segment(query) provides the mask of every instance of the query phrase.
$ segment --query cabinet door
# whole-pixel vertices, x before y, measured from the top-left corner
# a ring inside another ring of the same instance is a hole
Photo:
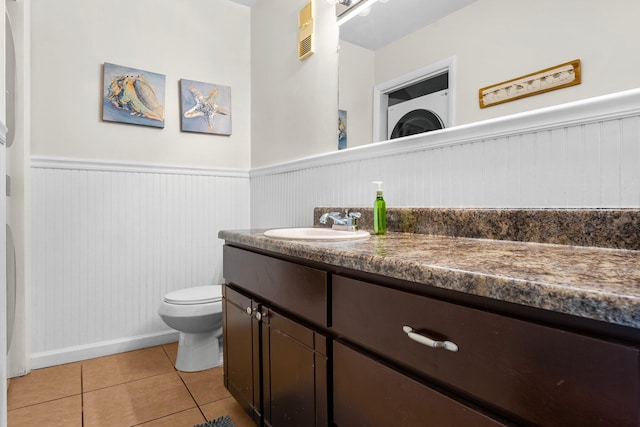
[[[384,427],[388,426],[417,427],[430,426],[447,427],[470,426],[479,427],[504,425],[482,413],[428,387],[340,343],[334,342],[333,363],[333,382],[334,424],[340,427],[377,426]]]
[[[224,382],[227,389],[259,426],[261,416],[259,358],[259,324],[252,315],[260,307],[254,301],[224,285],[223,290],[224,302],[223,306],[224,372]]]
[[[261,311],[263,342],[263,371],[264,423],[268,426],[294,426],[317,427],[326,426],[328,421],[327,372],[327,359],[326,352],[327,338],[302,325],[291,320],[276,311],[262,307]]]

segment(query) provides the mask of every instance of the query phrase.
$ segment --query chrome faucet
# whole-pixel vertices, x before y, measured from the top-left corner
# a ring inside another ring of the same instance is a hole
[[[329,217],[333,222],[332,229],[347,231],[357,231],[357,219],[361,217],[361,213],[357,212],[351,212],[347,209],[345,209],[345,215],[343,218],[339,212],[334,212],[324,213],[319,219],[320,224],[326,224]]]

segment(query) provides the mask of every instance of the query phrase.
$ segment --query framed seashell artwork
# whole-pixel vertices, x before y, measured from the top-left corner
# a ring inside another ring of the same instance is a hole
[[[232,130],[231,111],[231,89],[229,86],[207,83],[184,79],[180,79],[181,105],[181,131],[215,134],[222,135],[231,135]]]
[[[480,108],[484,108],[523,98],[540,94],[554,90],[560,89],[575,85],[581,84],[581,65],[580,58],[572,61],[565,63],[497,84],[479,89],[479,102]]]
[[[108,121],[164,128],[165,118],[165,75],[109,63],[104,63],[103,96],[103,120]]]

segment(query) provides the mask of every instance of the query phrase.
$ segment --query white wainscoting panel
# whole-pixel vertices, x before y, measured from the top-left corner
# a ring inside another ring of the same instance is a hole
[[[218,230],[312,225],[314,206],[356,207],[372,205],[376,193],[371,181],[382,180],[388,207],[595,208],[640,208],[640,89],[598,98],[370,145],[254,169],[248,173],[87,162],[64,159],[32,159],[32,275],[31,302],[32,364],[34,368],[142,347],[174,338],[155,312],[162,297],[168,290],[222,282],[222,242],[217,237]]]
[[[249,228],[249,177],[247,172],[185,170],[53,159],[33,159],[32,164],[32,223],[31,345],[33,368],[147,346],[177,337],[157,316],[157,307],[167,291],[193,286],[222,283],[222,242],[217,236],[219,229]]]
[[[251,221],[254,228],[311,225],[313,208],[317,206],[349,207],[372,206],[375,196],[375,188],[370,181],[383,180],[386,206],[401,207],[569,208],[611,208],[640,207],[640,89],[602,97],[433,132],[295,161],[251,170]]]

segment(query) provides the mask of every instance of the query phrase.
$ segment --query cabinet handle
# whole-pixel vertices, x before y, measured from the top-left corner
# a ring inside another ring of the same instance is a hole
[[[246,314],[249,314],[247,315],[252,316],[254,310],[249,306],[247,307],[246,308]]]
[[[443,348],[450,351],[455,352],[459,351],[458,345],[450,341],[438,341],[421,334],[417,333],[412,327],[408,326],[403,326],[403,331],[407,334],[409,338],[421,344],[434,348]]]
[[[257,311],[259,312],[256,312],[255,316],[258,321],[260,321],[268,316],[267,311],[263,312]]]

